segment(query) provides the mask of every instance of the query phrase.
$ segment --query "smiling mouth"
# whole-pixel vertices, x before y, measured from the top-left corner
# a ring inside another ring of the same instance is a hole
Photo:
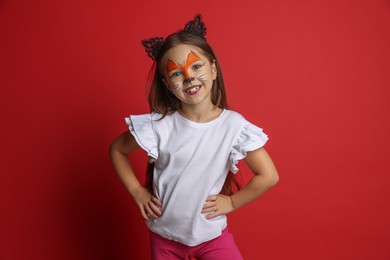
[[[198,86],[194,86],[186,89],[186,90],[183,91],[186,92],[186,93],[192,95],[190,94],[195,94],[201,87],[199,84]]]

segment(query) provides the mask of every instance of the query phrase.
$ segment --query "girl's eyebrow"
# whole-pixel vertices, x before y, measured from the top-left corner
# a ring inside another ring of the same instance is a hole
[[[168,59],[166,70],[168,72],[169,72],[176,69],[181,68],[187,69],[190,65],[196,61],[200,60],[200,57],[191,50],[187,57],[185,65],[179,65],[172,61],[173,60]]]

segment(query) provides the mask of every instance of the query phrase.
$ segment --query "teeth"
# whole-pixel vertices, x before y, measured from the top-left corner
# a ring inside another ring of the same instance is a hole
[[[184,91],[188,92],[186,93],[192,93],[198,91],[200,87],[198,86],[192,88]]]

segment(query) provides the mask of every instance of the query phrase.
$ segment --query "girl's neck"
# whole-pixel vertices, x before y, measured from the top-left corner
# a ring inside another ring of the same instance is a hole
[[[215,106],[211,105],[212,106],[202,107],[184,106],[180,109],[178,111],[179,114],[185,118],[191,121],[199,123],[205,123],[213,120],[218,117],[221,113],[223,109]]]

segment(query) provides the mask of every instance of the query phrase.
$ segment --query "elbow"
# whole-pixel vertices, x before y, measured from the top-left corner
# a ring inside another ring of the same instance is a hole
[[[269,183],[271,187],[275,186],[279,181],[279,175],[277,171],[275,170],[273,174],[270,176],[269,177]]]
[[[115,142],[114,142],[110,144],[108,151],[110,157],[112,158],[113,154],[116,154],[114,153],[118,150],[117,149]]]
[[[276,173],[276,174],[273,179],[273,186],[275,186],[279,181],[279,176],[277,172]]]

